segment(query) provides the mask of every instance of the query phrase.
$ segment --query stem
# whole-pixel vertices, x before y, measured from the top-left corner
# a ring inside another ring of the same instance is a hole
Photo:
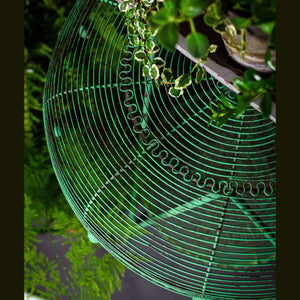
[[[196,31],[196,30],[193,18],[189,18],[189,22],[192,33],[195,33]]]

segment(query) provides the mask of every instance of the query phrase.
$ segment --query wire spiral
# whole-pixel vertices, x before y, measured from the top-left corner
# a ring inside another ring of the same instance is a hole
[[[132,48],[128,43],[123,14],[118,11],[117,4],[111,1],[79,0],[75,4],[61,32],[49,67],[44,95],[44,120],[47,142],[54,169],[62,189],[70,205],[84,226],[104,247],[129,268],[160,286],[189,297],[204,297],[210,299],[272,299],[275,294],[275,163],[275,125],[272,121],[263,119],[256,110],[250,107],[241,119],[230,119],[221,129],[207,124],[211,115],[209,103],[218,103],[221,92],[234,104],[237,96],[207,73],[200,85],[192,84],[179,99],[169,97],[164,87],[157,89],[149,78],[142,77],[141,66],[134,61]],[[176,77],[190,70],[195,64],[177,51],[171,52],[161,49],[159,54],[172,69]]]

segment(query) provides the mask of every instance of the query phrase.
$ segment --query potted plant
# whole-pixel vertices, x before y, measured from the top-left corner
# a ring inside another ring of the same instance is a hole
[[[157,0],[120,0],[119,6],[120,10],[125,12],[130,44],[135,47],[135,59],[143,65],[143,75],[151,77],[157,86],[166,85],[169,95],[176,98],[181,96],[186,88],[194,81],[199,84],[205,73],[204,66],[210,53],[218,51],[218,45],[209,43],[209,38],[201,30],[197,31],[195,25],[199,17],[203,19],[205,26],[211,27],[214,31],[222,37],[229,54],[234,59],[246,67],[251,67],[244,72],[244,78],[236,78],[232,81],[239,92],[236,105],[227,101],[225,96],[221,98],[221,102],[217,106],[211,106],[212,116],[209,124],[214,121],[217,126],[222,126],[230,117],[240,117],[251,103],[259,98],[263,117],[268,118],[270,114],[275,95],[275,52],[276,48],[275,37],[276,20],[275,15],[275,0],[229,0],[225,1],[217,0],[167,0],[163,1]],[[186,37],[186,47],[189,53],[198,60],[192,70],[175,78],[163,59],[152,54],[159,52],[159,45],[169,50],[173,50],[177,44],[182,24],[189,27],[190,31]],[[255,39],[255,45],[261,45],[256,57],[251,50]]]

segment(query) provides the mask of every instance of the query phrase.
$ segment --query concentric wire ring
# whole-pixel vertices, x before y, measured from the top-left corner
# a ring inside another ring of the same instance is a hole
[[[169,97],[164,87],[156,88],[150,79],[142,76],[141,66],[133,60],[133,49],[128,45],[123,13],[119,12],[116,3],[109,1],[78,0],[75,4],[59,37],[48,72],[44,96],[44,120],[47,141],[54,169],[62,189],[70,205],[86,229],[110,252],[130,269],[157,284],[175,292],[191,297],[201,296],[213,299],[271,299],[275,292],[275,273],[275,123],[262,118],[259,112],[250,107],[241,119],[231,119],[221,128],[208,124],[211,114],[208,103],[218,103],[221,92],[234,104],[236,100],[235,95],[207,73],[200,85],[192,84],[181,98],[175,99]],[[164,59],[177,76],[190,70],[194,63],[177,51],[171,52],[162,49],[158,55]]]

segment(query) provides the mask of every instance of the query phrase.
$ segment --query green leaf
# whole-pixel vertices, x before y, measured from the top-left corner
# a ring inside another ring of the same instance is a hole
[[[182,95],[183,94],[183,90],[184,89],[180,88],[171,87],[169,90],[169,95],[176,98]]]
[[[120,11],[124,12],[125,11],[128,9],[128,4],[126,2],[122,2],[120,3],[119,3],[118,7]]]
[[[178,33],[179,29],[178,25],[174,22],[170,22],[172,23],[169,23],[160,28],[157,34],[157,38],[159,43],[165,48],[169,50],[173,50],[178,40]]]
[[[145,46],[148,51],[152,51],[154,48],[156,44],[152,40],[148,40],[144,43],[145,45]]]
[[[193,18],[198,16],[202,13],[204,12],[210,1],[208,0],[185,0],[180,2],[181,12],[182,10],[183,15],[189,18]]]
[[[271,114],[272,104],[272,100],[270,94],[265,94],[261,100],[260,105],[260,107],[262,112],[262,116],[265,118],[269,118],[270,114]]]
[[[166,62],[161,58],[159,57],[155,57],[157,58],[154,58],[152,62],[153,64],[157,65],[158,68],[163,68],[161,67],[165,66]]]
[[[250,20],[249,18],[239,17],[235,17],[231,18],[231,21],[235,27],[235,28],[240,29],[242,29],[248,27],[250,24]]]
[[[171,69],[169,68],[164,68],[162,73],[161,76],[161,77],[163,81],[163,82],[167,83],[165,82],[170,82],[170,81],[173,77],[173,73]]]
[[[187,74],[184,74],[180,76],[175,80],[175,88],[180,88],[178,89],[182,88],[182,89],[187,87],[188,86],[192,83],[191,75]]]
[[[148,52],[152,54],[156,53],[160,51],[160,47],[157,45],[155,45],[153,49],[150,51]]]
[[[127,26],[127,32],[129,35],[133,35],[137,32],[136,31],[135,27],[131,24],[130,24],[128,25]]]
[[[245,91],[251,90],[250,89],[250,88],[243,80],[238,78],[234,78],[233,81],[234,84],[237,89],[242,92]]]
[[[205,74],[205,69],[200,67],[198,67],[197,70],[196,74],[195,83],[199,84],[203,78]]]
[[[158,79],[159,75],[159,70],[157,66],[156,65],[152,65],[150,69],[150,77],[155,80]]]
[[[136,54],[134,55],[135,59],[139,62],[143,61],[146,57],[146,53],[144,51],[140,50],[134,53]]]
[[[196,58],[204,58],[207,56],[209,48],[209,42],[206,36],[200,33],[196,32],[192,33],[191,33],[187,36],[186,41],[187,48],[191,55],[195,57]]]
[[[208,52],[211,53],[217,52],[216,51],[218,47],[217,45],[213,44],[212,43],[209,47]]]
[[[220,33],[224,33],[226,30],[226,24],[223,22],[219,23],[217,25],[213,26],[213,28],[216,32]]]
[[[131,19],[131,17],[132,19],[135,14],[135,9],[133,8],[129,8],[131,9],[128,9],[125,13],[127,17]]]
[[[132,44],[134,46],[138,46],[139,42],[139,40],[138,36],[134,35],[130,35],[132,36],[129,36],[129,40],[130,44]]]
[[[265,54],[265,61],[266,65],[272,69],[272,70],[276,71],[276,68],[273,63],[272,60],[270,48],[268,47]]]
[[[209,6],[208,5],[207,11],[204,16],[204,22],[209,26],[217,26],[224,18],[223,13],[222,15],[221,4],[222,6],[221,2],[216,2]]]
[[[237,97],[237,105],[235,113],[236,114],[236,118],[239,118],[245,111],[248,107],[251,102],[252,98],[250,97],[249,97],[248,93],[244,93],[242,94],[238,94]]]
[[[269,35],[271,34],[274,27],[275,27],[276,21],[269,21],[271,22],[267,22],[260,24],[260,27],[262,31]]]
[[[232,110],[236,109],[236,106],[232,104],[232,103],[228,101],[224,94],[221,94],[221,100],[224,106],[229,109],[234,109]]]
[[[171,16],[167,8],[164,7],[159,10],[153,15],[150,17],[148,21],[151,27],[155,29],[157,29],[162,26],[166,24],[170,21]]]
[[[144,65],[142,69],[142,75],[145,76],[149,75],[150,69],[147,65]]]
[[[237,31],[234,25],[232,24],[228,24],[226,27],[226,30],[234,39],[237,35]]]

